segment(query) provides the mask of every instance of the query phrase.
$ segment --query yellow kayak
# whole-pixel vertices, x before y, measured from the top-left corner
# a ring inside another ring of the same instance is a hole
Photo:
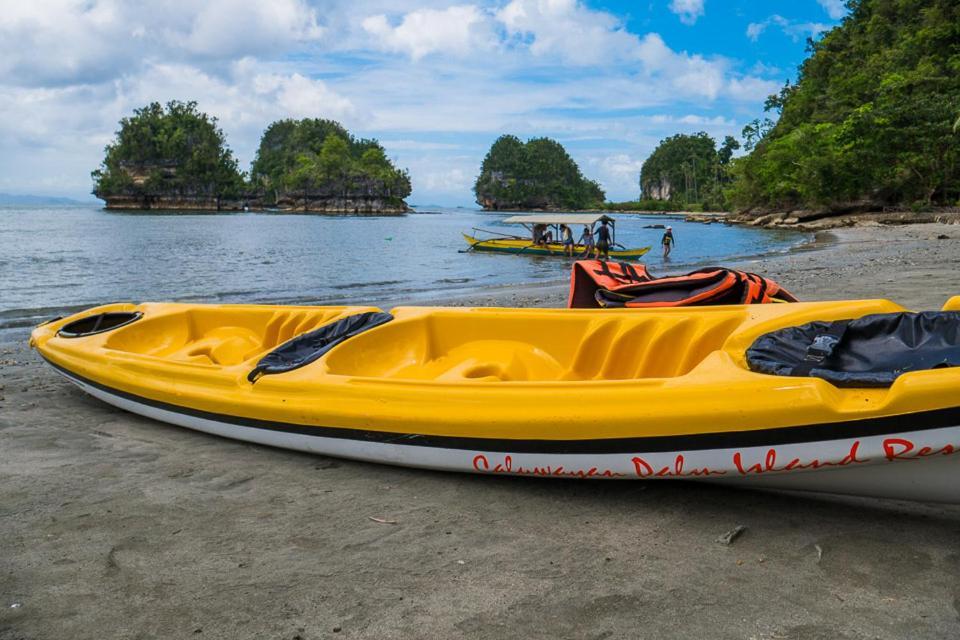
[[[815,321],[833,321],[905,311],[888,300],[859,301],[643,310],[396,308],[388,314],[371,307],[301,307],[156,303],[107,305],[44,324],[33,331],[31,345],[63,376],[97,398],[132,412],[199,431],[274,446],[382,463],[485,474],[589,478],[696,479],[753,486],[958,502],[960,415],[960,367],[906,372],[885,388],[843,388],[817,377],[785,377],[752,371],[746,360],[748,349],[762,336]],[[960,296],[944,308],[960,309]]]
[[[561,243],[534,244],[528,239],[500,238],[481,240],[464,233],[464,238],[468,244],[470,250],[495,252],[535,256],[565,256],[564,247]],[[650,251],[650,246],[641,248],[609,251],[610,258],[621,260],[631,260],[638,259]],[[587,248],[582,245],[574,245],[574,257],[582,257]]]

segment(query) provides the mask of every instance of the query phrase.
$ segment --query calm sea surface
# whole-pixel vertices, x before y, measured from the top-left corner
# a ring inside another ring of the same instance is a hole
[[[517,229],[499,223],[508,214],[492,214],[475,210],[424,208],[403,217],[347,217],[270,213],[208,214],[107,212],[94,206],[33,207],[0,207],[0,329],[29,326],[53,316],[107,302],[158,300],[308,304],[368,303],[386,305],[459,294],[478,287],[518,283],[555,282],[565,279],[569,263],[566,259],[462,252],[467,246],[460,234],[476,226],[509,234]],[[651,224],[672,224],[677,242],[668,270],[676,272],[700,265],[790,249],[810,238],[804,234],[691,223],[655,216],[617,214],[617,241],[629,247],[653,245],[648,263],[656,273],[665,271],[657,248],[662,230],[643,228]]]

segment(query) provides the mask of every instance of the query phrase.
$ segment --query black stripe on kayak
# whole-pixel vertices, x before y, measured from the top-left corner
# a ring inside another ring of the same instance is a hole
[[[229,425],[310,436],[353,440],[367,442],[506,453],[596,454],[644,453],[760,447],[867,437],[951,427],[960,425],[960,407],[956,407],[892,416],[837,422],[753,430],[664,436],[569,440],[483,438],[405,433],[307,425],[263,420],[209,412],[150,399],[113,388],[83,377],[44,358],[48,363],[67,377],[123,399],[167,411]]]

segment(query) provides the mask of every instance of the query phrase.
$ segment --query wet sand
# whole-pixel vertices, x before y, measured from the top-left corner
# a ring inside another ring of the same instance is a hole
[[[504,638],[956,638],[960,633],[960,507],[856,499],[799,497],[681,483],[589,482],[481,477],[419,471],[312,456],[223,440],[133,416],[94,400],[65,382],[26,348],[25,330],[0,347],[0,639],[89,638]],[[914,308],[937,308],[960,288],[960,227],[921,226],[841,229],[823,247],[739,265],[772,277],[804,299],[887,297]],[[566,285],[481,291],[459,304],[562,306]],[[747,530],[728,547],[716,538],[739,524]]]

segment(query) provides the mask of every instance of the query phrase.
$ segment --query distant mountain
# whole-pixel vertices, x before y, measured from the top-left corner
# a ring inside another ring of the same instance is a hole
[[[0,205],[59,205],[82,204],[82,202],[70,198],[34,195],[24,195],[0,193]]]

